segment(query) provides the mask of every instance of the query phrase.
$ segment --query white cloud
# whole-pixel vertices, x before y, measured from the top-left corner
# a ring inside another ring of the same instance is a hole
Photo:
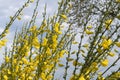
[[[31,18],[32,17],[28,15],[24,15],[23,18],[25,20],[30,20]]]

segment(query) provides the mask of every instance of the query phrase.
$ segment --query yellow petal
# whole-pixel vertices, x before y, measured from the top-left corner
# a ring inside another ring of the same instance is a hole
[[[106,59],[102,61],[101,64],[103,67],[109,66],[108,65],[108,60]]]
[[[115,43],[117,47],[120,47],[120,42],[117,42]]]
[[[82,74],[79,79],[80,80],[85,80],[84,76]]]

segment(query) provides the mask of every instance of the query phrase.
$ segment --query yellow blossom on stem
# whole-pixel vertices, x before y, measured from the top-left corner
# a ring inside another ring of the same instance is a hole
[[[110,25],[112,23],[112,19],[108,19],[110,20],[106,20],[105,23],[106,25]]]
[[[45,80],[46,77],[44,76],[46,76],[45,73],[41,73],[41,75],[40,76],[42,80]]]
[[[73,76],[69,78],[71,79],[69,80],[75,80],[75,76]]]
[[[61,34],[62,33],[59,29],[60,24],[58,23],[59,22],[55,23],[54,29],[56,33]]]
[[[21,20],[21,17],[19,16],[16,18],[19,20]]]
[[[32,26],[29,30],[32,32],[33,32],[38,28],[35,26],[36,25]]]
[[[93,27],[90,25],[86,27],[89,29],[91,29]]]
[[[108,65],[108,60],[106,59],[102,61],[101,64],[103,67],[109,66]]]
[[[94,33],[94,32],[87,29],[85,32],[87,32],[85,33],[89,35]]]
[[[109,30],[110,28],[110,26],[109,25],[105,25],[106,29]]]
[[[8,68],[7,72],[8,70],[8,74],[11,74],[11,72]]]
[[[64,19],[67,20],[67,16],[63,14],[59,15]]]
[[[66,51],[67,50],[62,50],[60,53],[60,57],[64,57],[63,56]]]
[[[73,41],[72,44],[78,44],[80,42]]]
[[[24,64],[28,64],[28,62],[26,58],[22,58],[22,60]]]
[[[4,39],[0,41],[0,47],[5,46],[7,41],[7,39]]]
[[[52,40],[53,42],[57,40],[57,35],[53,35],[52,38]]]
[[[109,40],[105,39],[104,39],[101,45],[104,49],[108,49],[108,47],[112,44],[112,40],[110,38]]]
[[[70,3],[68,4],[69,8],[72,8],[72,4]]]
[[[83,47],[88,47],[90,45],[88,44],[84,44]]]
[[[11,19],[14,17],[10,16],[10,20]]]
[[[51,46],[53,50],[54,49],[57,47],[58,40],[57,42],[57,35],[53,35],[52,38],[52,40],[53,42]]]
[[[33,1],[35,0],[30,0],[31,3],[35,2]]]
[[[73,62],[74,67],[75,66],[79,63],[75,60]]]
[[[49,56],[51,53],[49,46],[46,51],[46,52]]]
[[[120,42],[115,42],[116,46],[119,47],[120,47]]]
[[[109,29],[110,27],[111,22],[112,24],[112,19],[109,19],[105,21],[105,25],[106,29]]]
[[[40,46],[38,38],[37,37],[33,39],[33,46],[38,49],[39,49]]]
[[[82,74],[79,78],[79,80],[85,80],[84,76]]]
[[[7,30],[4,32],[8,34],[9,32],[9,30]]]
[[[110,52],[108,54],[109,56],[114,57],[116,55],[114,53]]]
[[[42,46],[46,46],[47,44],[48,39],[44,38],[43,41]]]
[[[5,58],[6,63],[7,61],[8,63],[10,59],[7,55]]]
[[[4,80],[8,80],[8,79],[7,75],[5,75],[3,76]]]
[[[58,65],[59,67],[63,67],[64,65],[60,63]]]
[[[28,80],[32,80],[34,79],[30,76],[29,75]]]
[[[98,77],[98,80],[105,80],[105,78],[103,77]]]
[[[120,21],[120,13],[117,17],[117,19],[119,19]]]
[[[116,0],[117,3],[120,3],[120,0]]]
[[[44,19],[43,24],[44,27],[47,26],[47,21],[45,20]]]

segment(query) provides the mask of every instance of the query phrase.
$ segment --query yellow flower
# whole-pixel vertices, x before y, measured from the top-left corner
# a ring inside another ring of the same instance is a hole
[[[4,80],[8,80],[8,79],[7,75],[5,75],[3,76]]]
[[[110,25],[112,23],[112,19],[108,19],[110,20],[106,20],[105,23],[106,25]]]
[[[14,17],[10,16],[10,20],[11,19]]]
[[[48,39],[44,38],[43,41],[42,46],[46,46],[47,44]]]
[[[63,67],[64,65],[59,63],[58,65],[59,67]]]
[[[7,41],[7,39],[4,39],[0,41],[0,47],[5,46]]]
[[[43,24],[44,27],[47,26],[47,21],[45,20],[44,19]]]
[[[56,33],[61,34],[62,33],[59,29],[60,24],[59,23],[55,23],[54,29]]]
[[[41,77],[42,80],[45,80],[46,78],[46,77],[45,73],[41,73],[40,77]]]
[[[28,7],[30,5],[27,3],[26,2],[25,7]]]
[[[9,30],[4,31],[7,33],[9,33]]]
[[[7,61],[8,63],[10,59],[7,55],[5,58],[6,63]]]
[[[88,44],[84,44],[83,47],[88,47],[90,45]]]
[[[35,2],[33,1],[35,0],[30,0],[31,3]]]
[[[115,54],[111,52],[109,52],[108,55],[112,57],[116,55]]]
[[[89,29],[91,29],[93,27],[90,25],[86,27]]]
[[[59,15],[64,19],[67,20],[67,16],[63,14]]]
[[[53,35],[52,38],[52,40],[54,43],[57,39],[57,35]]]
[[[75,66],[79,63],[75,60],[73,62],[74,67]]]
[[[117,17],[120,21],[120,13]]]
[[[47,63],[47,62],[43,62],[45,66]]]
[[[120,42],[115,42],[116,46],[119,47],[120,47]]]
[[[15,66],[15,72],[18,72],[19,68],[19,66]]]
[[[63,56],[66,51],[67,50],[62,50],[60,53],[60,57],[64,57]]]
[[[101,53],[102,51],[103,50],[99,48],[97,49],[98,53]]]
[[[105,25],[106,29],[109,29],[110,27],[111,22],[112,24],[112,19],[109,19],[105,21]]]
[[[19,16],[16,18],[19,20],[21,20],[21,17]]]
[[[57,47],[58,40],[57,42],[57,35],[53,35],[52,38],[52,40],[53,42],[51,46],[53,50],[54,49]]]
[[[38,28],[36,26],[32,26],[30,29],[31,32],[33,32]]]
[[[84,31],[87,32],[85,33],[89,35],[95,33],[92,31],[88,30]]]
[[[108,60],[106,59],[102,61],[101,64],[103,67],[109,66],[108,65]]]
[[[105,80],[105,78],[103,77],[98,77],[98,80]]]
[[[110,38],[109,40],[105,39],[104,39],[101,45],[104,49],[108,49],[108,47],[112,44],[112,40]]]
[[[85,80],[84,76],[82,74],[79,78],[79,80]]]
[[[29,75],[28,80],[32,80],[34,79],[30,76]]]
[[[70,3],[68,4],[69,8],[72,8],[72,4]]]
[[[46,52],[49,56],[51,53],[49,46],[46,51]]]
[[[106,39],[106,36],[102,36],[102,39]]]
[[[8,68],[8,74],[11,74],[11,72]]]
[[[17,63],[17,59],[13,59],[13,64],[16,64]]]
[[[120,0],[116,0],[116,2],[120,3]]]
[[[33,46],[38,49],[39,49],[40,46],[38,38],[37,37],[33,39]]]
[[[93,62],[92,65],[93,67],[97,67],[95,66],[99,65],[95,62]]]
[[[52,75],[48,75],[47,78],[47,80],[50,80],[54,77]]]
[[[22,60],[24,64],[28,64],[28,62],[26,58],[22,58]]]
[[[69,80],[75,80],[75,76],[73,76],[69,78],[71,79]]]
[[[69,62],[75,60],[72,58],[67,58],[65,59]]]
[[[53,43],[51,46],[52,49],[55,49],[57,47],[57,43],[59,42],[56,41],[54,42]]]
[[[110,28],[110,26],[106,24],[105,25],[106,29],[109,30]]]
[[[78,44],[80,42],[73,41],[72,44]]]

